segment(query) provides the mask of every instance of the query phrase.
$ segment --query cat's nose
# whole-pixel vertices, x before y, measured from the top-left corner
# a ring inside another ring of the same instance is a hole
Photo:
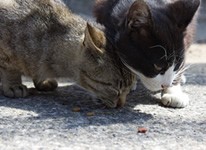
[[[163,88],[161,89],[166,89],[170,87],[170,85],[164,84],[160,86]]]

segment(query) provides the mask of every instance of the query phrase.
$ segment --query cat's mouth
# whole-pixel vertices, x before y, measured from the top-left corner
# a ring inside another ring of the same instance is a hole
[[[123,94],[116,99],[117,100],[113,100],[102,98],[100,98],[104,103],[107,107],[112,108],[120,108],[124,106],[126,102],[126,98],[127,94]]]
[[[118,96],[117,94],[116,98],[111,99],[111,97],[107,98],[106,99],[105,95],[99,97],[104,103],[107,107],[112,108],[120,108],[124,106],[126,102],[127,95],[129,94],[130,90],[130,88],[125,88],[125,90],[120,90],[120,92],[118,92]]]

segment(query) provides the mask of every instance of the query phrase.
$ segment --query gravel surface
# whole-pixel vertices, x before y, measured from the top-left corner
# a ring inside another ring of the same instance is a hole
[[[24,79],[24,83],[30,87],[30,92],[32,95],[25,99],[10,99],[0,96],[0,149],[4,150],[9,149],[73,149],[71,150],[80,149],[82,150],[87,149],[113,149],[117,150],[124,149],[147,150],[182,150],[186,149],[197,150],[206,150],[206,64],[206,60],[193,62],[193,56],[198,55],[206,55],[202,49],[206,50],[204,45],[194,45],[188,54],[188,63],[192,63],[194,67],[188,70],[187,75],[187,83],[183,88],[185,92],[189,94],[191,101],[190,105],[183,109],[173,109],[164,107],[159,105],[158,98],[159,94],[152,95],[139,84],[137,90],[129,94],[127,103],[125,107],[121,109],[106,109],[100,102],[95,100],[89,93],[65,80],[60,82],[60,86],[55,92],[47,93],[39,93],[32,88],[32,84],[29,79]],[[147,133],[137,133],[140,126],[147,129]],[[197,48],[201,49],[202,54],[198,53]],[[76,113],[73,110],[79,108]]]

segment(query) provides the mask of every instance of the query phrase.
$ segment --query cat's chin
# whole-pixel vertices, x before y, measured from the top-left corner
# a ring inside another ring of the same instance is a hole
[[[138,75],[141,81],[144,86],[144,87],[153,92],[159,91],[163,89],[162,86],[163,84],[167,85],[167,87],[171,86],[172,81],[171,83],[166,83],[162,82],[159,78],[158,80],[158,77],[154,78],[149,78],[140,73],[138,73]]]

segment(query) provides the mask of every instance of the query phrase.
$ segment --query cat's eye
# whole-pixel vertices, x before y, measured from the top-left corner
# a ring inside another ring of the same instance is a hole
[[[157,71],[161,71],[163,68],[155,64],[154,63],[154,67]]]

